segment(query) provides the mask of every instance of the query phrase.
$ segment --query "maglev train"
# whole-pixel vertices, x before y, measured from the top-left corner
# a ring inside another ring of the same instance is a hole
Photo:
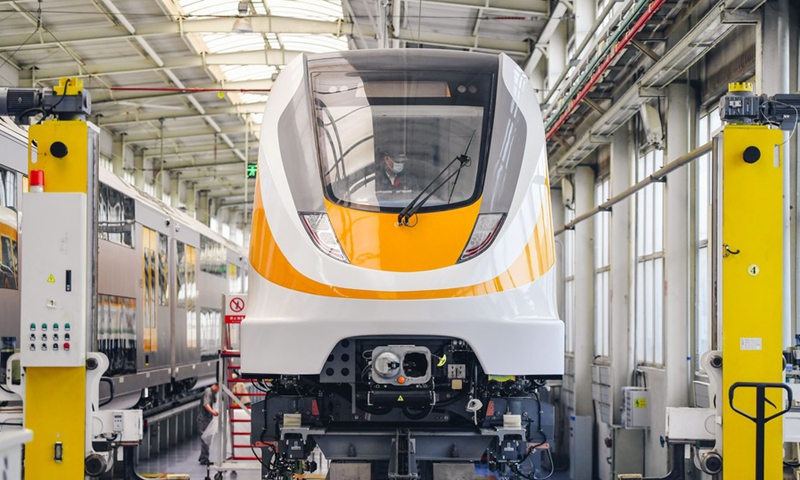
[[[373,478],[454,478],[482,460],[503,473],[533,478],[553,436],[553,408],[545,402],[545,380],[563,375],[565,330],[556,310],[555,257],[545,138],[538,102],[528,78],[508,56],[424,49],[344,52],[300,57],[285,67],[271,91],[263,122],[250,251],[249,307],[241,327],[242,369],[267,395],[253,407],[252,441],[261,447],[263,475],[281,479],[290,472],[314,469],[305,459],[317,445],[331,462],[331,478],[364,478],[354,473],[368,468]]]
[[[243,291],[246,286],[247,267],[246,251],[185,213],[169,206],[101,168],[99,178],[97,205],[98,219],[97,313],[89,329],[89,349],[106,353],[111,364],[105,375],[112,381],[119,408],[137,405],[144,410],[169,407],[174,399],[183,396],[197,385],[214,380],[221,343],[222,293]],[[27,183],[27,133],[6,119],[0,119],[0,150],[6,153],[0,161],[0,311],[0,332],[4,348],[28,348],[28,335],[20,336],[19,249],[25,248],[24,231],[19,229],[21,197]],[[110,390],[103,384],[100,396],[110,400]]]

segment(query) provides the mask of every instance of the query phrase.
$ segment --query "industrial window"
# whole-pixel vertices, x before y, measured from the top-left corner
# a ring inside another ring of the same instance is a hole
[[[695,184],[695,199],[696,217],[694,245],[696,253],[695,264],[695,323],[695,353],[695,369],[700,370],[699,360],[702,354],[713,348],[711,338],[711,298],[709,243],[709,229],[711,202],[711,153],[699,158],[694,162]],[[713,133],[722,125],[716,108],[699,119],[697,142],[698,146],[706,143],[711,140]]]
[[[136,300],[132,298],[101,294],[97,295],[97,307],[98,311],[96,331],[99,350],[108,357],[109,363],[108,373],[112,375],[135,373],[137,353],[136,342]]]
[[[159,274],[158,291],[159,306],[169,306],[169,282],[168,284],[169,274],[168,268],[169,262],[169,257],[168,253],[169,247],[169,236],[159,233],[158,239],[158,270]]]
[[[227,265],[227,251],[224,246],[209,238],[201,235],[200,256],[200,270],[205,272],[224,277],[227,275],[226,269]]]
[[[200,319],[201,328],[200,332],[201,340],[201,360],[207,360],[216,357],[220,347],[221,337],[221,312],[219,309],[201,308]]]
[[[15,172],[0,167],[0,206],[15,210],[17,209],[17,176]]]
[[[108,171],[113,172],[113,165],[112,160],[107,157],[103,156],[100,156],[99,161],[100,167]]]
[[[243,286],[243,277],[242,272],[243,270],[236,265],[231,263],[232,264],[228,264],[229,293],[234,294],[244,293]]]
[[[594,217],[594,244],[595,248],[594,255],[595,277],[595,317],[594,348],[595,356],[609,356],[610,352],[609,342],[610,280],[610,212],[602,212]],[[610,188],[610,179],[606,178],[595,185],[595,205],[598,206],[603,203],[609,198]]]
[[[664,187],[662,183],[654,183],[636,193],[636,211],[635,230],[636,234],[635,307],[635,356],[637,363],[663,364],[663,330],[664,270]],[[663,152],[659,150],[651,150],[640,156],[635,166],[636,181],[642,180],[663,166]]]
[[[176,242],[177,268],[176,280],[177,304],[177,308],[186,308],[186,328],[187,348],[192,349],[196,349],[198,345],[197,302],[196,267],[196,248],[181,242]]]
[[[144,226],[143,231],[143,293],[144,343],[143,347],[145,352],[158,351],[158,332],[157,311],[156,307],[157,303],[158,280],[157,255],[158,233]]]
[[[575,234],[574,230],[567,230],[563,233],[564,249],[564,273],[565,283],[564,298],[565,306],[564,310],[565,332],[565,350],[568,354],[574,352],[575,300],[574,284],[575,282]],[[573,209],[569,207],[565,207],[565,211],[564,220],[566,224],[575,219],[575,213]]]
[[[100,239],[130,247],[134,247],[135,203],[133,199],[104,184],[100,184],[98,206],[98,234]]]

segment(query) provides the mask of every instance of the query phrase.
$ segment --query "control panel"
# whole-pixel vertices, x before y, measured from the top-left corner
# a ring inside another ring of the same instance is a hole
[[[24,222],[21,227],[26,243],[21,252],[21,361],[23,366],[82,366],[85,361],[84,343],[88,296],[87,255],[87,218],[86,195],[82,193],[25,193],[23,197]]]

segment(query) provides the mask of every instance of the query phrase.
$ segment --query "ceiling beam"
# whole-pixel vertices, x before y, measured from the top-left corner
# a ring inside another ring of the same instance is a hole
[[[110,105],[114,105],[120,101],[144,101],[154,99],[161,99],[165,97],[172,97],[189,95],[199,93],[195,91],[114,91],[104,87],[93,88],[89,87],[92,97],[92,108],[95,109]],[[195,85],[187,88],[193,88],[207,90],[219,89],[238,90],[268,90],[272,88],[273,80],[253,80],[251,81],[229,82],[224,83],[220,82]],[[263,92],[238,92],[241,93],[269,94],[265,91]],[[169,85],[167,88],[176,88]]]
[[[304,52],[272,49],[263,50],[215,54],[191,55],[169,58],[162,58],[164,64],[160,66],[153,60],[144,59],[130,60],[124,60],[82,65],[69,65],[49,66],[45,63],[38,65],[35,74],[36,81],[54,81],[63,77],[85,77],[134,73],[196,67],[206,67],[212,65],[284,65]],[[33,69],[26,69],[20,72],[20,81],[31,81],[33,76]]]
[[[229,150],[229,146],[220,141],[215,144],[207,144],[188,146],[172,146],[165,148],[163,154],[159,151],[162,150],[157,146],[150,149],[144,149],[143,154],[145,158],[159,158],[178,157],[186,155],[203,155],[201,154],[213,155],[216,146],[217,152],[225,152]],[[245,154],[245,144],[234,144],[234,148],[238,149]],[[249,146],[251,151],[258,149],[258,142],[252,142]]]
[[[125,26],[112,26],[87,29],[74,29],[59,31],[54,35],[46,31],[36,34],[37,41],[26,43],[29,34],[0,35],[0,50],[16,50],[22,44],[22,49],[59,48],[64,44],[72,43],[107,42],[114,40],[133,40],[137,37],[144,37],[164,35],[176,35],[212,33],[230,33],[236,17],[227,18],[183,19],[176,21],[166,21],[150,23],[141,23],[136,26],[135,34],[131,34]],[[253,33],[327,34],[336,36],[357,34],[354,25],[343,21],[333,22],[305,19],[274,16],[250,16]],[[361,32],[365,35],[374,35],[373,27],[362,25]]]
[[[148,121],[154,121],[198,117],[202,116],[198,111],[194,109],[187,108],[179,110],[158,111],[150,113],[142,113],[138,111],[129,112],[112,115],[101,115],[96,118],[97,125],[102,127],[124,125],[130,123],[136,123]],[[239,115],[264,112],[266,103],[254,103],[250,104],[233,105],[222,107],[211,107],[206,109],[204,115]]]
[[[408,42],[428,44],[437,46],[478,49],[518,55],[528,55],[530,51],[528,42],[524,41],[518,41],[504,40],[485,37],[461,36],[437,33],[432,31],[418,31],[410,29],[401,29],[397,39]]]
[[[244,162],[238,156],[225,154],[215,159],[184,159],[167,161],[163,163],[161,168],[165,170],[183,169],[184,171],[196,168],[205,168],[223,165],[229,165],[233,164],[244,165]]]
[[[243,189],[244,187],[243,179],[240,179],[236,181],[224,181],[202,182],[198,182],[194,184],[195,191],[200,190],[210,190],[222,188],[237,189]],[[255,183],[255,179],[248,179],[248,189],[254,188]]]
[[[217,191],[209,190],[208,198],[235,198],[244,199],[244,195],[243,191],[240,193],[236,191],[232,190],[223,190]],[[248,198],[254,198],[254,194],[253,196],[249,191],[248,194]]]
[[[405,0],[411,3],[419,3],[420,1],[425,5],[440,5],[446,7],[460,7],[499,11],[507,14],[544,17],[548,16],[549,12],[549,6],[547,1],[541,0],[492,0],[487,2],[486,0]]]
[[[187,139],[205,137],[212,137],[216,135],[227,134],[227,135],[249,133],[253,133],[253,126],[241,125],[223,127],[219,133],[209,128],[201,131],[195,128],[189,129],[170,129],[165,132],[163,136],[164,140]],[[161,138],[158,131],[153,132],[130,134],[126,134],[125,143],[137,143],[158,142]]]
[[[215,167],[203,167],[203,170],[192,171],[184,169],[177,170],[180,180],[196,182],[206,179],[229,178],[239,177],[240,179],[244,177],[245,173],[245,168],[243,162],[238,165],[233,164],[227,165],[219,165]],[[221,172],[220,168],[225,168],[225,170]],[[204,170],[214,168],[214,170]],[[232,166],[234,169],[230,170]]]

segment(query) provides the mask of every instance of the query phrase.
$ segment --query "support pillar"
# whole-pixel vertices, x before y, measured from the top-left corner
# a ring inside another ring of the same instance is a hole
[[[128,134],[123,132],[118,136],[114,135],[112,143],[112,161],[113,173],[121,178],[124,176],[125,168],[125,138]]]
[[[170,205],[174,208],[180,208],[180,174],[176,171],[170,171],[168,175],[169,175],[169,183]]]
[[[142,189],[144,188],[145,180],[145,173],[144,150],[142,149],[134,149],[134,184],[137,188]]]
[[[197,195],[197,200],[198,204],[196,207],[196,216],[197,220],[206,225],[210,226],[209,195],[208,190],[200,190]]]
[[[195,183],[187,181],[188,182],[184,182],[185,188],[185,204],[187,212],[190,216],[196,217],[196,200]]]
[[[591,386],[592,381],[591,368],[593,363],[594,303],[594,264],[593,260],[594,244],[594,221],[590,218],[575,226],[575,278],[574,282],[575,302],[574,348],[575,366],[575,415],[593,415],[593,410]],[[577,167],[574,176],[574,181],[576,213],[579,215],[592,209],[594,205],[594,188],[595,176],[591,167]]]
[[[768,0],[761,9],[762,17],[758,30],[756,44],[756,94],[791,93],[791,36],[792,22],[790,0]],[[783,154],[785,159],[782,184],[784,193],[783,204],[783,262],[788,268],[784,269],[783,282],[784,293],[783,298],[783,329],[782,342],[784,348],[793,345],[792,336],[793,331],[799,331],[794,322],[800,323],[800,319],[794,320],[792,313],[794,291],[792,285],[795,267],[794,257],[792,253],[793,245],[791,241],[793,226],[796,222],[791,207],[792,175],[791,166],[796,164],[796,154],[789,141],[790,132],[783,132]],[[800,289],[797,293],[800,299]]]
[[[630,246],[631,242],[631,230],[630,226],[634,213],[634,197],[630,197],[613,206],[609,224],[610,232],[609,252],[611,269],[610,274],[610,301],[609,348],[612,367],[612,388],[614,399],[612,405],[613,421],[616,425],[621,423],[620,404],[621,406],[620,391],[621,387],[629,384],[629,374],[633,365],[631,329],[630,324],[631,280],[632,271]],[[617,130],[612,137],[610,161],[610,193],[612,197],[625,191],[632,183],[633,164],[635,155],[629,128],[624,127]]]
[[[592,27],[595,21],[597,13],[596,8],[597,3],[596,0],[574,0],[575,28],[575,45],[577,46],[581,44]]]
[[[567,22],[561,22],[553,34],[548,45],[547,54],[547,88],[550,90],[557,88],[556,82],[566,67],[567,63],[566,47],[567,37]]]

